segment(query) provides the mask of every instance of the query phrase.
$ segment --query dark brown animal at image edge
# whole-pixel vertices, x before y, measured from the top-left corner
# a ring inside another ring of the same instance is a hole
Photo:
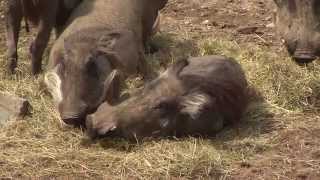
[[[62,120],[67,124],[78,126],[84,125],[86,115],[95,111],[98,106],[106,100],[110,103],[114,103],[118,100],[120,91],[120,86],[126,77],[135,75],[139,73],[145,77],[149,76],[149,69],[144,58],[144,45],[152,33],[154,23],[157,18],[159,10],[166,4],[167,0],[84,0],[82,4],[74,11],[70,18],[68,26],[55,43],[51,50],[49,60],[49,70],[45,77],[46,83],[57,102],[58,109]],[[106,85],[105,81],[114,68],[122,72],[122,76],[117,78],[110,84]]]
[[[294,61],[300,64],[312,62],[314,60],[320,55],[320,29],[319,25],[320,21],[320,1],[316,0],[310,0],[306,1],[300,0],[274,0],[277,7],[276,20],[276,27],[279,34],[284,40],[287,48]]]
[[[17,49],[21,22],[24,16],[27,25],[29,21],[30,23],[38,27],[38,32],[34,40],[31,44],[29,49],[32,63],[32,72],[34,75],[39,73],[41,70],[43,52],[47,46],[52,29],[55,28],[57,36],[63,31],[63,27],[73,9],[79,4],[81,0],[9,0],[6,15],[7,43],[8,49],[7,53],[8,59],[8,70],[13,74],[18,62],[18,56]],[[28,29],[28,26],[25,28]]]
[[[246,109],[248,101],[248,85],[243,71],[240,65],[233,59],[222,56],[207,56],[203,57],[191,58],[185,60],[181,60],[175,63],[170,67],[155,80],[145,85],[143,89],[137,90],[128,100],[124,101],[117,105],[113,106],[106,102],[100,106],[96,112],[86,117],[86,123],[88,134],[91,138],[103,136],[120,136],[133,140],[145,137],[170,136],[199,135],[212,135],[220,130],[228,124],[233,124],[241,120],[242,115]]]

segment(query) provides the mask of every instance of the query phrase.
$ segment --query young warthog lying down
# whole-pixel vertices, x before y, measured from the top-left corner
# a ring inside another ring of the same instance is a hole
[[[57,36],[62,32],[64,25],[73,9],[79,4],[81,0],[9,0],[8,3],[6,19],[7,37],[7,41],[8,51],[7,53],[9,61],[8,68],[11,73],[13,73],[17,65],[18,57],[17,50],[17,46],[19,35],[21,21],[24,16],[26,22],[30,22],[34,25],[38,26],[38,32],[35,39],[30,46],[30,53],[32,61],[32,74],[38,74],[41,70],[41,66],[42,56],[45,49],[49,40],[50,35],[52,28],[55,28]],[[26,28],[28,31],[28,26]]]
[[[278,31],[280,35],[284,40],[289,53],[297,63],[307,63],[311,62],[317,58],[320,54],[320,31],[319,27],[320,19],[320,0],[274,0],[277,7],[276,20],[275,24]]]
[[[71,16],[71,22],[55,43],[51,51],[49,59],[49,71],[45,77],[45,81],[48,87],[57,103],[61,118],[65,123],[73,125],[84,125],[86,115],[95,111],[98,106],[106,100],[113,103],[117,100],[119,92],[120,79],[113,81],[111,88],[107,87],[105,81],[113,69],[118,69],[126,77],[140,72],[144,76],[148,75],[147,66],[144,57],[144,41],[151,35],[153,25],[150,21],[155,21],[159,10],[164,7],[167,0],[84,0]]]
[[[168,136],[199,135],[211,135],[222,129],[226,125],[239,121],[246,108],[247,102],[247,83],[244,72],[241,67],[235,60],[221,56],[206,56],[204,57],[191,58],[187,60],[181,60],[171,66],[167,71],[163,73],[156,79],[146,85],[143,89],[137,90],[131,98],[115,106],[110,105],[106,102],[101,105],[95,113],[87,116],[86,125],[88,133],[91,138],[108,135],[113,136],[121,136],[133,140],[148,136]],[[116,76],[111,76],[108,81],[112,83],[112,78]]]

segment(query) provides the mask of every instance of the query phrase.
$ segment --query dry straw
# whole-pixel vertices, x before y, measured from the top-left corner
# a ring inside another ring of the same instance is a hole
[[[308,67],[299,67],[290,60],[283,50],[275,51],[269,48],[248,43],[240,45],[235,42],[221,39],[202,39],[194,40],[185,35],[183,37],[166,34],[161,34],[155,38],[158,45],[162,47],[161,51],[147,57],[155,70],[163,70],[168,65],[180,57],[192,55],[222,54],[237,59],[246,72],[250,84],[262,95],[252,103],[241,125],[235,128],[228,128],[212,139],[188,138],[172,140],[166,139],[147,140],[138,144],[132,144],[120,139],[106,139],[96,142],[89,141],[81,130],[65,127],[61,122],[50,97],[43,88],[41,83],[42,77],[35,79],[29,73],[30,65],[27,54],[27,41],[22,39],[22,45],[19,50],[20,60],[16,75],[10,76],[5,73],[5,50],[2,45],[0,49],[0,91],[8,91],[28,99],[33,106],[33,115],[25,120],[14,122],[0,128],[0,178],[53,177],[72,178],[76,179],[81,178],[138,178],[142,179],[159,177],[166,178],[178,177],[191,178],[228,177],[233,169],[234,162],[250,160],[253,155],[267,151],[275,145],[274,137],[278,135],[278,130],[285,127],[293,129],[292,125],[304,118],[295,118],[297,114],[307,113],[312,115],[319,110],[320,65],[312,64]],[[131,88],[136,87],[140,79],[134,79],[127,85]],[[5,44],[3,38],[1,43]]]

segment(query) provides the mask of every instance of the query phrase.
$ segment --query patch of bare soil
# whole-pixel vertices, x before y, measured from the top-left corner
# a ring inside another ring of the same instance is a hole
[[[211,36],[226,37],[226,39],[234,40],[239,43],[246,42],[253,42],[261,45],[274,46],[278,46],[279,42],[274,35],[274,30],[268,27],[272,22],[274,6],[272,0],[227,0],[223,1],[219,0],[170,0],[164,13],[163,29],[170,32],[187,34],[194,38],[208,37]]]
[[[275,140],[278,144],[270,151],[256,156],[252,161],[239,163],[232,175],[231,179],[239,180],[272,179],[290,179],[311,180],[315,180],[319,179],[320,175],[320,122],[319,118],[313,118],[308,120],[307,119],[308,125],[304,124],[303,126],[283,130],[279,132],[277,137]],[[300,122],[293,122],[298,124]]]

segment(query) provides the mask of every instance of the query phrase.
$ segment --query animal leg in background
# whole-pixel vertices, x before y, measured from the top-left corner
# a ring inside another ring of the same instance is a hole
[[[6,27],[7,31],[6,33],[7,39],[7,43],[8,51],[7,49],[8,64],[8,68],[9,72],[14,73],[14,71],[17,66],[18,55],[17,52],[17,47],[19,35],[20,26],[22,18],[23,15],[21,10],[22,6],[19,0],[11,0],[7,3],[9,3],[7,12],[6,23]]]
[[[57,11],[57,5],[53,5],[52,7],[45,7],[48,8],[55,8],[50,10],[43,10],[44,14],[41,16],[38,28],[38,32],[36,37],[30,46],[30,52],[32,63],[32,71],[33,75],[39,74],[41,72],[42,58],[44,51],[47,46],[50,36],[51,31],[52,31],[55,19],[55,13],[52,13],[52,11],[55,12]]]

